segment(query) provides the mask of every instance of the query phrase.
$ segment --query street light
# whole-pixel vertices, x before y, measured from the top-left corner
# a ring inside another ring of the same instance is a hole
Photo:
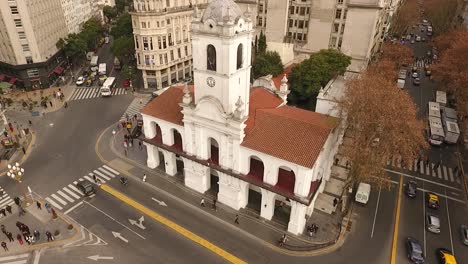
[[[24,169],[22,168],[18,162],[16,162],[13,166],[10,164],[7,165],[8,169],[7,176],[11,178],[17,182],[18,183],[18,187],[20,190],[20,183],[22,182],[22,178],[24,174]],[[29,206],[29,202],[26,199],[27,197],[25,192],[23,192],[24,198],[26,201],[26,205]]]

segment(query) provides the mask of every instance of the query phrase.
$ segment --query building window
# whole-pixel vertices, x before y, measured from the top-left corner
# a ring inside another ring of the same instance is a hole
[[[307,34],[305,32],[303,35],[303,40],[307,40]]]
[[[345,25],[343,23],[341,29],[341,34],[343,34],[345,29]]]
[[[162,45],[161,38],[159,35],[158,40],[158,48],[161,49],[162,49]]]
[[[168,38],[169,46],[172,46],[174,44],[172,40],[172,34],[170,33],[168,33]]]
[[[139,37],[135,36],[135,45],[138,50],[139,48],[139,43],[138,38]]]
[[[30,51],[29,45],[27,44],[22,44],[23,53],[24,52]]]
[[[341,17],[342,10],[341,9],[337,9],[336,12],[335,18],[338,19],[342,18]]]
[[[170,25],[171,24],[171,20],[169,19],[166,20],[167,25]]]
[[[293,23],[294,23],[292,19],[290,19],[289,22],[289,27],[293,27]]]
[[[262,17],[258,17],[258,24],[256,25],[261,26],[262,26],[263,18]]]
[[[27,56],[26,59],[27,64],[32,64],[33,62],[33,60],[31,56]]]
[[[336,41],[337,41],[336,37],[332,37],[330,45],[333,47],[337,46],[336,45]]]
[[[150,59],[149,55],[144,55],[145,65],[150,65]]]
[[[188,56],[189,56],[188,47],[189,46],[186,46],[184,47],[185,51],[185,55]]]
[[[150,37],[150,50],[153,50],[153,44],[152,37]]]
[[[294,13],[295,8],[292,6],[290,8],[290,14],[293,15]]]
[[[158,20],[157,22],[157,26],[159,29],[160,26],[160,22]]]
[[[164,53],[164,59],[166,65],[168,62],[168,58],[167,53]]]
[[[174,61],[174,54],[173,50],[170,50],[170,57],[171,61]]]
[[[210,44],[210,45],[207,46],[207,70],[216,71],[216,50],[214,46]]]
[[[306,14],[309,14],[310,12],[310,8],[308,6],[306,9]]]
[[[297,36],[297,40],[302,40],[302,33],[298,33]]]
[[[27,71],[28,77],[30,78],[39,77],[39,70],[37,69],[30,69],[28,70]]]
[[[163,48],[166,49],[167,47],[166,36],[163,36],[162,38],[163,44]]]
[[[19,39],[26,39],[26,35],[25,32],[21,31],[19,32],[18,33]]]
[[[18,27],[22,27],[23,26],[22,23],[21,19],[14,19],[15,26]]]
[[[146,28],[146,22],[141,22],[141,24],[142,28]]]
[[[243,64],[243,45],[241,44],[239,44],[237,51],[237,69],[238,69],[242,68]]]
[[[339,4],[343,4],[343,0],[337,0],[338,5]]]
[[[300,14],[301,16],[305,15],[305,10],[306,8],[305,7],[301,7],[300,10]]]
[[[304,28],[304,21],[300,20],[298,25],[298,29],[299,27],[300,29]]]
[[[258,8],[258,12],[261,13],[263,13],[263,6],[261,3]]]
[[[333,32],[335,32],[335,33],[339,31],[339,24],[337,23],[334,24],[334,28]]]
[[[178,58],[182,58],[181,51],[181,49],[179,48],[177,49],[178,53]]]
[[[347,8],[344,13],[343,19],[346,19],[347,17],[347,10],[348,12]]]
[[[163,56],[161,53],[159,56],[160,64],[163,65],[164,64],[163,60]]]
[[[338,43],[338,48],[341,49],[342,43],[342,39],[341,37]]]
[[[143,45],[143,47],[145,51],[149,50],[149,46],[148,37],[142,37]]]
[[[166,0],[166,7],[170,7],[170,0]]]
[[[19,14],[18,9],[18,7],[16,6],[10,6],[11,12],[11,14]]]

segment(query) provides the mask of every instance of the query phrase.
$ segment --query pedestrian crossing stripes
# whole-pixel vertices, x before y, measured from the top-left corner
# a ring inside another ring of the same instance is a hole
[[[127,119],[128,118],[126,117],[131,118],[136,114],[140,117],[140,110],[150,101],[151,97],[146,97],[142,98],[135,98],[130,104],[125,112],[121,117],[119,121],[122,121]]]
[[[402,163],[396,159],[387,162],[387,165],[393,167],[401,169],[405,169],[411,171],[443,180],[451,182],[455,182],[461,184],[460,178],[457,174],[458,172],[452,168],[442,165],[431,163],[427,163],[425,164],[422,160],[418,165],[418,160],[416,159],[411,166],[406,167],[402,167]]]
[[[90,99],[93,98],[101,97],[100,91],[100,87],[85,87],[81,88],[75,88],[69,100],[69,101],[76,100]],[[114,88],[112,91],[112,96],[117,95],[122,95],[127,94],[127,92],[125,88]]]
[[[75,241],[69,243],[64,245],[65,249],[67,247],[89,246],[108,245],[108,243],[81,225],[79,225],[81,230],[81,237],[79,240]]]
[[[80,199],[84,197],[84,194],[75,186],[79,181],[83,181],[85,179],[95,184],[97,184],[94,179],[94,176],[101,183],[105,183],[111,180],[121,173],[106,165],[104,165],[83,176],[72,183],[74,184],[69,184],[61,189],[45,198],[46,201],[51,204],[52,207],[59,210],[63,210],[71,207],[75,204],[79,202]],[[15,202],[10,199],[13,204]]]
[[[0,199],[0,208],[4,208],[8,205],[10,205],[10,206],[14,204],[14,200],[6,193],[2,187],[0,187],[0,194],[1,192]]]
[[[0,264],[24,264],[28,263],[29,255],[30,255],[29,253],[25,253],[25,254],[12,255],[8,256],[0,257]]]

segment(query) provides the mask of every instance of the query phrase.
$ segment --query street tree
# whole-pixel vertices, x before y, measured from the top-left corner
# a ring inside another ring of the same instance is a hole
[[[270,74],[273,76],[280,74],[284,70],[281,58],[278,52],[274,51],[267,51],[267,52],[257,55],[254,62],[252,66],[252,74],[253,80],[263,76]]]
[[[122,67],[122,71],[121,71],[125,79],[130,80],[133,82],[135,80],[136,76],[136,70],[134,66],[125,65]]]
[[[339,104],[342,115],[347,121],[348,126],[347,139],[343,145],[343,155],[349,159],[350,164],[349,183],[366,182],[388,187],[390,183],[384,169],[388,161],[392,159],[399,159],[403,161],[403,166],[411,165],[421,152],[428,146],[424,136],[424,128],[423,121],[417,119],[417,109],[408,93],[398,88],[393,80],[382,74],[374,74],[380,72],[376,67],[385,68],[392,63],[386,66],[380,65],[372,66],[358,78],[348,81],[345,94]]]
[[[426,16],[432,25],[434,29],[434,34],[437,35],[451,30],[456,20],[457,11],[462,3],[462,1],[458,0],[446,0],[442,1],[438,0],[426,0],[424,3]]]
[[[438,61],[432,67],[434,78],[442,84],[438,88],[445,90],[449,95],[449,97],[455,99],[457,109],[460,119],[464,120],[468,115],[468,68],[466,67],[468,59],[468,30],[458,30],[438,36],[434,41],[434,42],[440,53]]]
[[[117,13],[121,13],[125,10],[126,0],[115,0],[115,6]]]
[[[110,34],[114,36],[115,40],[116,39],[123,36],[133,36],[133,32],[131,16],[130,14],[125,14],[118,18],[114,27],[112,27]]]
[[[258,39],[257,52],[257,54],[261,54],[266,52],[267,48],[266,37],[262,30]]]
[[[397,36],[399,37],[408,33],[408,29],[413,25],[417,24],[420,20],[420,14],[418,6],[417,0],[408,0],[404,1],[397,11],[393,18],[392,27],[391,25],[390,31],[393,36]]]
[[[134,53],[135,48],[134,45],[134,41],[133,37],[129,36],[123,36],[116,39],[115,40],[112,45],[111,50],[114,55],[117,56],[122,63],[125,63],[130,61]]]
[[[116,8],[109,6],[104,6],[103,8],[103,12],[104,16],[109,20],[107,21],[112,21],[113,19],[117,17],[117,12]]]
[[[300,107],[308,109],[313,109],[315,106],[316,98],[321,87],[323,87],[333,78],[344,73],[351,62],[351,57],[347,56],[336,50],[332,49],[322,50],[310,56],[310,57],[294,67],[288,77],[289,80],[291,93],[289,98],[292,103]]]
[[[60,38],[56,44],[57,48],[62,49],[65,53],[65,55],[75,61],[80,58],[83,58],[87,50],[87,46],[85,40],[83,39],[77,34],[71,33],[73,34],[69,34],[67,38],[64,39]]]
[[[385,42],[382,48],[382,58],[387,59],[393,61],[398,68],[402,65],[407,65],[411,63],[413,59],[412,56],[413,56],[413,52],[410,47],[409,47],[398,42],[393,43],[391,42]]]

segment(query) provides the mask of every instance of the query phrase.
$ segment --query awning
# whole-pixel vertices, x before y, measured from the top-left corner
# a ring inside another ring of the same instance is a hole
[[[16,82],[17,78],[13,78],[11,79],[10,79],[9,83],[12,84],[14,84]]]
[[[59,66],[58,66],[52,71],[55,73],[59,74],[59,75],[63,73],[64,70],[65,69]]]
[[[5,75],[4,74],[0,74],[0,81],[3,81],[5,77]]]

